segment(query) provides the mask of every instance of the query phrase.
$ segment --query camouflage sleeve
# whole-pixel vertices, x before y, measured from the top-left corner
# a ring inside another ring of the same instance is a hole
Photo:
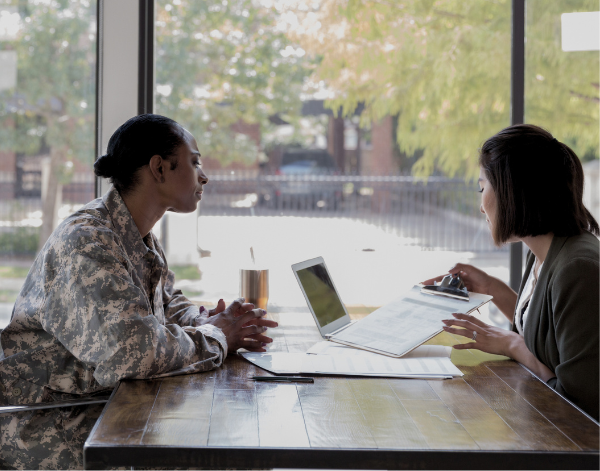
[[[209,370],[220,366],[226,355],[227,349],[226,339],[220,330],[211,326],[191,327],[183,328],[176,324],[162,325],[152,313],[149,301],[144,291],[133,283],[131,273],[134,269],[115,253],[115,249],[98,243],[89,243],[75,249],[63,261],[61,270],[48,284],[44,301],[42,325],[45,330],[53,335],[78,359],[89,364],[95,368],[94,376],[100,385],[110,387],[123,378],[144,378]]]
[[[163,291],[163,297],[164,313],[167,324],[177,324],[183,327],[188,326],[194,326],[199,324],[196,320],[202,317],[203,308],[201,309],[190,301],[180,290],[174,288],[175,276],[171,270],[165,270],[167,273],[165,280]]]

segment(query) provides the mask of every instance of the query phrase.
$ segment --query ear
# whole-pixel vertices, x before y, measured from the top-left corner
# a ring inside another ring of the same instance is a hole
[[[153,177],[157,183],[164,183],[165,179],[164,172],[165,174],[165,167],[166,161],[159,155],[153,155],[149,162],[149,168],[151,173]]]

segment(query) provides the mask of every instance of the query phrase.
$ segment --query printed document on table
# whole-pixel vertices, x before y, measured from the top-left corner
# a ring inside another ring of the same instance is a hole
[[[492,299],[493,297],[476,293],[469,293],[470,297],[469,301],[459,300],[446,297],[421,294],[421,285],[417,285],[403,296],[378,309],[364,318],[337,333],[332,334],[327,338],[332,341],[390,356],[401,357],[443,330],[441,320],[451,318],[452,313],[469,313]]]
[[[362,351],[363,355],[316,355],[312,354],[279,352],[267,353],[244,352],[240,354],[246,359],[259,367],[276,374],[310,374],[387,377],[439,379],[463,375],[461,371],[452,363],[449,357],[393,358]]]
[[[317,343],[307,350],[306,354],[344,355],[379,355],[378,353],[370,352],[365,350],[359,349],[328,341],[322,341]],[[450,358],[452,350],[452,347],[437,345],[421,345],[405,355],[401,358],[426,358],[431,357],[446,358]]]

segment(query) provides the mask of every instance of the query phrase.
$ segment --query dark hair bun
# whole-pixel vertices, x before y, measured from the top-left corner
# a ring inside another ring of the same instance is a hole
[[[99,157],[94,164],[94,171],[97,177],[110,178],[115,176],[117,165],[116,159],[110,154],[106,154]]]
[[[185,139],[184,129],[177,123],[171,119],[163,116],[151,114],[142,114],[128,120],[115,131],[109,140],[106,153],[97,160],[94,165],[95,174],[100,177],[109,178],[114,187],[123,195],[132,189],[138,182],[136,175],[138,169],[148,164],[153,155],[159,155],[166,159],[170,158]]]

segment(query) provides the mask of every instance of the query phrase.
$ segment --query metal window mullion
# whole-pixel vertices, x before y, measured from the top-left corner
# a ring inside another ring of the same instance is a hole
[[[101,153],[102,145],[101,119],[102,113],[102,75],[103,33],[103,0],[98,0],[97,4],[96,13],[97,36],[96,37],[96,79],[95,102],[95,147],[94,162],[98,159]],[[101,188],[100,177],[95,177],[94,182],[94,193],[96,198],[101,197]]]
[[[153,113],[154,72],[154,0],[139,0],[139,45],[138,68],[138,114]]]
[[[525,0],[512,0],[512,26],[511,75],[511,124],[522,124],[524,120],[525,76]],[[518,291],[522,276],[522,257],[523,251],[522,242],[518,242],[510,244],[509,273],[509,285],[513,290]]]

